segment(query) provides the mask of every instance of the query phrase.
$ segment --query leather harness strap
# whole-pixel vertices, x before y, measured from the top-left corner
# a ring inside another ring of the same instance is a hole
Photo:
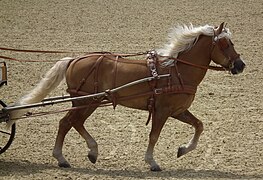
[[[150,71],[150,73],[154,78],[155,79],[149,82],[149,85],[151,88],[153,92],[156,89],[158,80],[157,81],[158,74],[157,69],[156,67],[158,58],[157,57],[157,52],[155,51],[150,51],[147,55],[147,65]],[[156,100],[155,93],[152,93],[151,97],[148,99],[147,106],[149,113],[148,118],[146,124],[147,126],[149,122],[152,117],[153,121],[155,120],[155,102]]]
[[[172,59],[174,60],[182,63],[188,65],[202,69],[206,70],[210,69],[211,70],[222,71],[226,71],[226,68],[217,66],[210,66],[212,65],[206,66],[200,65],[192,63],[191,62],[176,58],[166,56],[168,57],[166,58]]]
[[[116,56],[114,68],[114,73],[112,87],[116,87],[117,73],[117,69],[118,65],[117,67],[118,64],[119,56]],[[117,105],[116,98],[117,97],[112,94],[109,94],[111,97],[113,105],[114,110]]]
[[[98,91],[98,72],[99,66],[101,62],[104,57],[102,54],[96,61],[94,65],[92,67],[88,72],[85,77],[81,80],[79,85],[76,89],[76,91],[79,91],[81,88],[85,83],[87,79],[91,74],[93,71],[94,73],[94,93],[97,93]],[[84,58],[80,58],[76,60],[75,63],[81,59],[82,59]]]
[[[21,52],[36,53],[53,53],[57,54],[61,53],[59,54],[72,53],[84,53],[86,52],[74,51],[60,51],[44,50],[34,50],[30,49],[32,50],[24,49],[18,49],[12,48],[0,47],[0,50],[8,51]]]

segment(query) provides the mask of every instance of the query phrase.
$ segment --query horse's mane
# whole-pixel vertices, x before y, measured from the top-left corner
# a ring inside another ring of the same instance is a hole
[[[177,58],[177,57],[180,52],[188,50],[192,48],[198,40],[199,36],[201,35],[214,36],[214,30],[215,30],[213,26],[207,25],[196,27],[194,27],[191,23],[189,26],[185,25],[179,25],[171,29],[171,31],[168,36],[168,43],[163,46],[162,48],[158,49],[157,48],[157,53],[162,56],[171,56],[175,58]],[[228,28],[224,28],[222,32],[218,37],[219,38],[225,37],[230,38],[231,34]],[[168,65],[168,67],[171,63],[169,59],[168,59],[166,60],[170,62],[163,62],[163,65]]]

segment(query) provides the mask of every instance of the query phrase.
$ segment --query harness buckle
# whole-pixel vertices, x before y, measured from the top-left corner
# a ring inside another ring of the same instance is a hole
[[[163,89],[161,88],[156,88],[158,89],[154,89],[154,94],[159,95],[163,93]]]

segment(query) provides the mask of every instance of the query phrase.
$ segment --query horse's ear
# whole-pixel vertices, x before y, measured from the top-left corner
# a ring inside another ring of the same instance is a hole
[[[215,34],[217,35],[221,34],[222,31],[224,27],[224,22],[222,22],[218,28],[216,30]]]

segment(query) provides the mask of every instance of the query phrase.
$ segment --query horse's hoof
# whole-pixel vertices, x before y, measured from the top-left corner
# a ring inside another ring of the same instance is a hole
[[[152,167],[151,166],[151,171],[158,172],[158,171],[162,171],[162,169],[157,165]]]
[[[63,162],[65,163],[59,163],[58,166],[64,168],[71,168],[71,165],[67,162]]]
[[[94,164],[96,163],[97,159],[98,158],[93,155],[90,155],[89,153],[88,157],[90,161]]]
[[[179,147],[177,154],[177,158],[178,158],[184,155],[185,154],[184,149],[184,147]]]

